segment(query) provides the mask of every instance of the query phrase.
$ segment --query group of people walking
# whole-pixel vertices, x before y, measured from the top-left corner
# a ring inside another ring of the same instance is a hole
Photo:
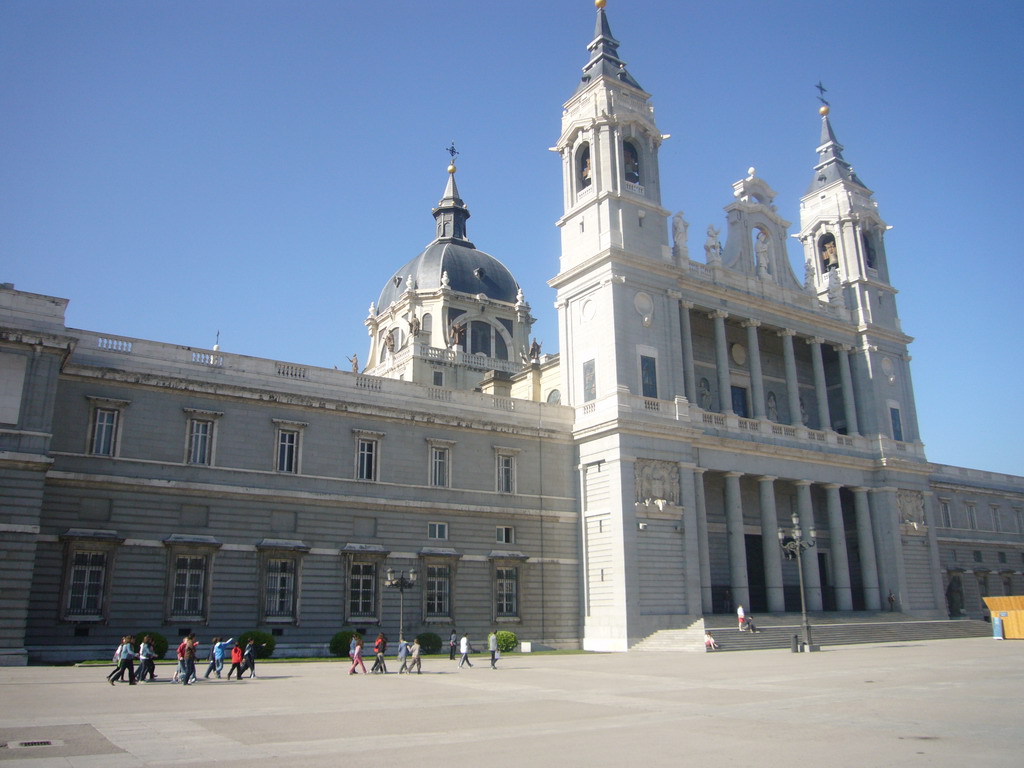
[[[397,674],[410,673],[414,671],[418,674],[422,674],[421,647],[418,637],[410,643],[404,638],[400,638],[396,658],[402,663]],[[475,651],[465,633],[460,638],[453,628],[449,640],[450,660],[455,660],[456,651],[460,653],[459,668],[475,666],[469,661],[469,654]],[[361,669],[364,674],[368,674],[364,662],[364,640],[359,634],[353,634],[350,641],[349,656],[351,663],[348,674],[355,675]],[[388,641],[385,633],[379,633],[374,643],[373,648],[375,659],[369,673],[387,674],[386,655]],[[496,670],[496,664],[500,656],[497,638],[497,629],[488,636],[488,649],[490,653],[491,668]]]
[[[140,681],[153,681],[157,676],[155,672],[156,654],[152,637],[148,635],[144,636],[136,652],[135,637],[130,635],[123,637],[113,656],[115,667],[105,678],[111,685],[123,681],[126,673],[131,686]],[[244,649],[230,638],[213,637],[208,657],[209,663],[203,679],[215,673],[217,678],[221,678],[226,656],[230,653],[231,667],[226,678],[230,680],[233,673],[239,682],[247,670],[250,678],[255,678],[256,650],[255,640],[250,639]],[[170,682],[188,685],[197,682],[196,665],[199,643],[193,632],[183,637],[177,649],[177,668]],[[137,675],[134,662],[137,658],[139,662]]]

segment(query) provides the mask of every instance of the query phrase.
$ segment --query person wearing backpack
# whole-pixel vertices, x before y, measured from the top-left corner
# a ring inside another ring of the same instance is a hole
[[[242,675],[243,650],[241,646],[236,644],[231,648],[231,660],[232,664],[226,679],[230,680],[232,673],[236,673],[236,681],[242,681]]]

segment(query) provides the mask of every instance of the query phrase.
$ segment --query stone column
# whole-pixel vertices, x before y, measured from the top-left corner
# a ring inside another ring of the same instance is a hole
[[[722,310],[717,310],[709,314],[714,324],[714,329],[717,373],[720,405],[719,411],[724,414],[733,414],[732,407],[731,382],[725,324],[728,313]]]
[[[761,324],[759,320],[749,319],[741,323],[747,329],[748,354],[751,381],[753,408],[753,417],[758,420],[766,420],[764,386],[759,347],[758,328]]]
[[[771,476],[762,476],[758,478],[761,521],[762,543],[768,612],[785,612],[785,604],[782,571],[782,551],[776,535],[779,527],[775,502],[774,482],[776,478]]]
[[[840,490],[841,486],[836,484],[825,484],[832,559],[835,581],[836,609],[842,611],[849,611],[853,610],[848,551],[841,502]]]
[[[817,550],[815,546],[804,551],[801,556],[803,568],[806,601],[807,609],[811,611],[822,611],[823,605],[821,583]],[[811,537],[811,531],[816,529],[809,481],[797,480],[794,484],[797,491],[797,504],[800,526],[804,537]]]
[[[730,571],[730,585],[733,596],[734,603],[749,607],[749,592],[740,484],[741,472],[726,472],[725,476],[725,505]]]
[[[681,301],[679,305],[680,327],[683,361],[684,387],[686,397],[692,404],[697,402],[692,335],[690,312],[694,305],[690,302]]]
[[[828,404],[828,396],[821,347],[824,340],[820,337],[814,337],[807,340],[811,348],[811,352],[819,425],[819,430],[832,430],[830,414]]]
[[[905,612],[913,609],[907,594],[902,538],[899,521],[899,510],[897,498],[898,489],[894,487],[873,488],[870,503],[872,510],[872,521],[876,547],[876,557],[879,567],[880,594],[884,606],[883,610],[888,610],[887,597],[890,589],[896,597],[896,610]]]
[[[793,343],[793,338],[796,332],[790,329],[784,329],[778,333],[783,340],[784,363],[791,425],[802,426],[799,388]]]
[[[695,468],[694,473],[694,486],[696,513],[696,527],[699,550],[699,559],[701,594],[702,609],[704,613],[714,613],[711,575],[706,500],[704,484],[704,475],[706,470],[702,468]]]
[[[845,345],[836,345],[834,349],[838,352],[843,401],[847,427],[847,434],[851,436],[860,435],[853,387],[849,356],[852,347]]]
[[[865,606],[866,610],[881,610],[881,599],[879,587],[878,572],[868,494],[868,489],[863,487],[855,487],[851,489],[854,495],[858,540]]]

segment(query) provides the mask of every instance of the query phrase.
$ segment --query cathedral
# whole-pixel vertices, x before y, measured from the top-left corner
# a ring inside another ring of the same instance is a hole
[[[691,236],[685,218],[663,207],[658,154],[664,136],[655,122],[652,99],[620,56],[603,0],[597,0],[595,32],[578,83],[561,109],[561,256],[550,282],[559,325],[558,353],[544,354],[530,336],[535,317],[513,271],[470,241],[469,208],[457,189],[454,153],[430,225],[424,209],[424,250],[395,270],[369,305],[367,357],[343,371],[71,328],[64,323],[68,300],[0,285],[0,615],[0,665],[105,657],[124,633],[232,635],[255,628],[274,634],[281,654],[321,655],[338,630],[483,635],[498,626],[537,646],[626,652],[660,630],[701,627],[704,617],[745,606],[755,612],[853,613],[893,610],[915,618],[982,617],[984,596],[1024,593],[1024,478],[929,463],[920,440],[908,348],[889,276],[885,221],[874,194],[846,160],[827,103],[819,109],[820,139],[808,149],[808,183],[795,225],[781,217],[774,189],[753,170],[734,183],[722,226]],[[803,274],[794,273],[785,244],[793,236],[802,250]],[[792,543],[805,544],[799,559],[785,557]]]

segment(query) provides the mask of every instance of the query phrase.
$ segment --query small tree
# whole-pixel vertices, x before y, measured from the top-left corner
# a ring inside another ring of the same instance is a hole
[[[425,654],[435,654],[439,653],[442,645],[442,640],[440,636],[432,632],[425,632],[417,635],[416,639],[419,643],[421,647],[421,652]]]
[[[256,630],[251,630],[241,634],[236,643],[244,648],[250,639],[254,640],[256,651],[256,655],[258,659],[263,659],[271,657],[276,647],[276,640],[271,634]]]
[[[499,630],[497,633],[497,642],[499,651],[507,653],[515,650],[519,642],[515,633],[507,630]]]
[[[329,647],[332,655],[340,657],[347,657],[353,637],[360,637],[359,633],[354,630],[344,630],[337,633],[332,637]]]

